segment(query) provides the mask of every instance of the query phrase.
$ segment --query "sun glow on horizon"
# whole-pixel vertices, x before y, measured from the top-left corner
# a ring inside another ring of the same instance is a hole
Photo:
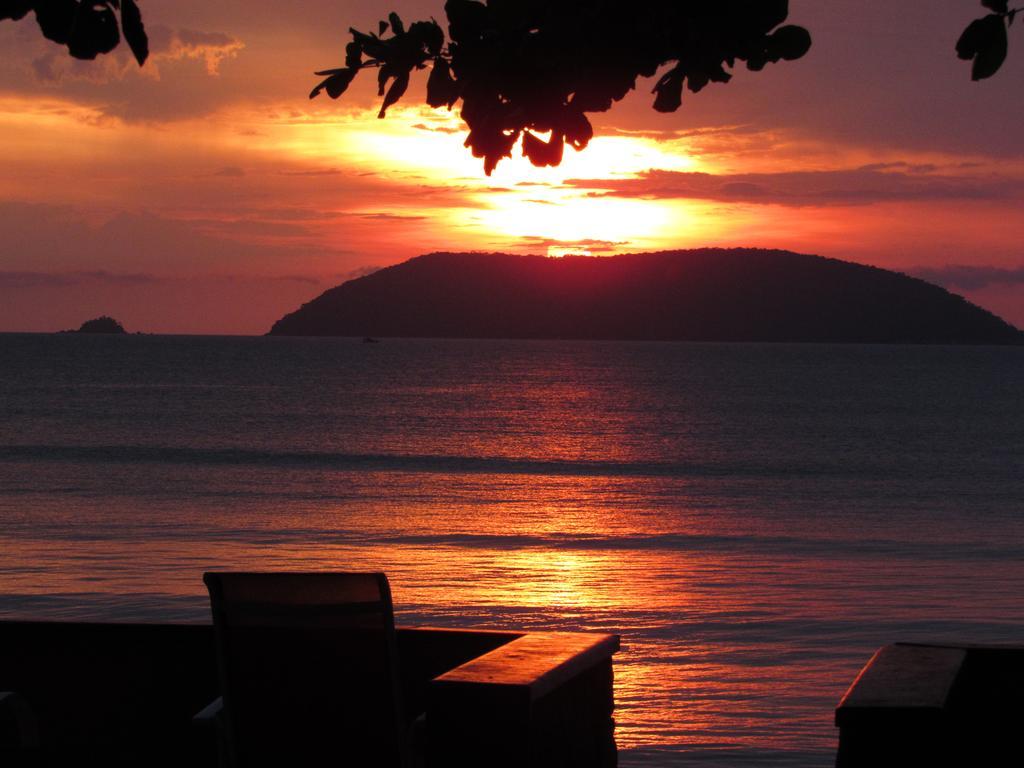
[[[502,250],[603,255],[619,252],[707,245],[790,244],[795,233],[822,227],[807,210],[727,205],[708,201],[608,194],[609,181],[634,178],[649,170],[716,172],[680,138],[661,140],[641,135],[598,135],[582,153],[567,149],[560,167],[535,168],[515,150],[488,178],[463,144],[466,130],[457,114],[414,107],[396,109],[383,121],[371,110],[300,111],[288,106],[235,105],[202,121],[184,120],[162,126],[128,122],[58,100],[23,105],[19,98],[0,101],[0,119],[25,145],[3,152],[12,170],[8,193],[24,197],[31,188],[42,200],[54,186],[22,163],[26,154],[37,154],[39,143],[66,148],[62,163],[84,174],[101,177],[112,200],[127,197],[166,216],[195,222],[238,240],[287,242],[296,227],[288,216],[310,210],[303,247],[320,241],[327,249],[350,252],[354,237],[364,252],[410,256],[430,250]],[[150,163],[153,156],[160,158],[156,177],[191,188],[190,195],[171,200],[161,187],[133,170],[134,163]],[[227,209],[227,194],[254,202],[251,227]],[[66,203],[81,204],[76,192],[87,188],[68,186]],[[25,114],[40,118],[31,130]],[[87,200],[93,209],[98,202],[93,191]],[[75,142],[58,140],[74,133]],[[259,218],[264,208],[271,220]]]
[[[549,245],[546,254],[549,258],[563,258],[569,256],[577,256],[590,257],[594,255],[591,250],[585,247],[569,246]]]
[[[641,242],[661,239],[668,228],[681,225],[674,217],[670,206],[651,201],[590,197],[576,193],[566,194],[552,189],[551,200],[523,199],[503,199],[478,212],[478,219],[486,230],[499,236],[553,240],[568,243],[595,241],[610,245],[618,243]]]
[[[424,183],[457,189],[473,203],[472,207],[442,214],[450,228],[482,247],[498,239],[554,240],[567,245],[555,247],[554,253],[579,253],[584,241],[600,241],[604,250],[615,251],[617,243],[631,250],[657,246],[670,240],[682,229],[691,229],[696,225],[683,206],[671,202],[604,196],[585,182],[565,183],[569,180],[593,180],[596,188],[601,180],[633,176],[651,168],[682,171],[698,169],[698,162],[679,147],[639,136],[597,136],[582,153],[567,147],[561,166],[537,169],[521,156],[517,144],[512,157],[502,161],[489,178],[482,173],[482,160],[472,157],[463,145],[465,128],[457,116],[407,107],[381,122],[370,112],[348,113],[326,132],[337,134],[337,151],[347,163],[372,167],[395,181],[419,179]]]

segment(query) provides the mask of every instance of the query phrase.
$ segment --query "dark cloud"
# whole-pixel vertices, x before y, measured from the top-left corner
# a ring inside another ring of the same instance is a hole
[[[104,284],[114,286],[137,286],[189,282],[196,280],[193,276],[172,276],[141,273],[116,273],[103,270],[79,270],[64,272],[22,271],[0,271],[0,288],[24,288],[81,286],[91,284]],[[319,285],[325,281],[322,277],[290,274],[280,275],[259,276],[239,274],[219,274],[201,277],[205,281],[234,282],[280,282]],[[377,271],[380,267],[356,269],[360,275]]]
[[[949,288],[955,288],[969,291],[994,286],[1013,286],[1024,285],[1024,266],[1013,268],[953,264],[940,267],[931,267],[925,266],[908,269],[908,273],[927,281]]]
[[[216,219],[192,219],[188,222],[204,232],[220,236],[247,238],[256,237],[309,237],[314,235],[305,225],[253,217],[249,218],[224,220]]]
[[[296,170],[287,170],[279,171],[279,175],[290,176],[314,176],[337,175],[342,173],[342,170],[338,168],[324,168],[322,169]]]
[[[215,76],[219,74],[220,66],[224,60],[236,56],[244,47],[244,43],[236,37],[220,32],[207,32],[189,29],[175,29],[161,24],[150,24],[147,29],[150,49],[150,58],[141,70],[126,46],[120,46],[113,51],[94,60],[84,61],[70,57],[65,50],[51,45],[40,47],[31,39],[19,40],[23,52],[38,51],[38,55],[31,57],[31,71],[38,82],[53,86],[65,83],[79,82],[97,84],[108,84],[128,78],[148,80],[150,85],[161,79],[161,66],[171,62],[186,60],[201,60],[208,75]]]
[[[244,177],[246,174],[243,168],[235,166],[225,166],[214,173],[213,176],[226,177]]]
[[[0,271],[0,287],[9,288],[61,287],[91,283],[103,283],[124,286],[133,286],[149,284],[159,281],[161,279],[151,274],[133,273],[116,274],[103,270],[88,270],[59,273],[27,271]]]
[[[9,272],[56,273],[85,275],[85,271],[106,270],[95,274],[165,274],[169,272],[210,272],[237,273],[249,268],[261,273],[271,273],[295,263],[308,263],[309,241],[317,233],[293,223],[220,221],[213,219],[193,221],[168,218],[146,211],[122,212],[109,219],[94,221],[87,212],[68,207],[18,202],[0,202],[0,262]],[[259,242],[257,230],[275,236],[292,238],[287,242]],[[319,248],[324,255],[335,253],[329,249]]]
[[[244,219],[264,222],[269,221],[328,221],[342,216],[343,212],[306,208],[273,207],[245,208],[239,207],[235,212]]]
[[[933,173],[934,166],[887,163],[845,170],[800,171],[773,173],[722,174],[649,170],[634,178],[614,179],[570,179],[565,182],[566,186],[596,190],[590,195],[653,199],[696,199],[738,203],[772,204],[792,206],[849,206],[888,202],[967,201],[1005,200],[1024,196],[1024,181],[1000,176],[962,176]]]
[[[930,163],[926,163],[914,164],[903,161],[874,163],[861,166],[858,170],[870,172],[879,171],[908,171],[912,173],[932,173],[938,170],[940,166]],[[956,167],[964,167],[964,164],[960,164]]]
[[[151,55],[141,69],[123,43],[110,53],[86,62],[68,56],[66,49],[43,38],[32,20],[0,24],[0,47],[5,51],[0,63],[0,79],[6,92],[38,97],[55,95],[96,109],[106,116],[132,121],[158,122],[207,114],[237,99],[255,96],[257,78],[240,67],[231,67],[231,79],[220,76],[229,69],[224,63],[235,58],[245,47],[241,37],[218,31],[211,32],[159,23],[158,15],[145,8]]]
[[[278,275],[280,276],[259,277],[255,278],[252,276],[231,276],[236,279],[246,281],[256,280],[286,283],[297,283],[307,285],[321,285],[325,281],[319,277],[300,275]]]
[[[428,219],[429,217],[424,215],[404,214],[398,214],[386,212],[375,212],[371,213],[364,213],[350,214],[362,219],[384,221],[419,221]]]
[[[63,286],[76,284],[81,281],[73,275],[23,271],[0,271],[0,287],[7,289],[21,289],[48,286]]]

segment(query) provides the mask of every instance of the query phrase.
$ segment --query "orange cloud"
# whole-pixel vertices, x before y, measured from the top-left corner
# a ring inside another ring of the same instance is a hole
[[[97,84],[105,84],[135,76],[156,80],[161,79],[161,65],[186,60],[202,61],[207,75],[218,77],[221,63],[225,60],[236,57],[245,46],[241,40],[224,33],[172,28],[156,24],[149,29],[150,57],[141,69],[129,51],[123,45],[111,53],[90,61],[84,61],[72,58],[62,49],[47,45],[45,52],[31,59],[31,68],[37,80],[50,86],[76,81]]]

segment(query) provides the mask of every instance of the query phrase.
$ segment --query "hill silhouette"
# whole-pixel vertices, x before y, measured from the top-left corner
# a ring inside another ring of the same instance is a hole
[[[86,321],[80,326],[78,330],[73,330],[59,331],[61,333],[102,334],[126,334],[126,331],[118,321],[111,317],[105,315],[100,317]]]
[[[934,284],[891,271],[832,259],[777,250],[745,249],[702,249],[597,257],[569,256],[564,258],[474,253],[432,253],[347,282],[328,291],[275,323],[270,335],[408,337],[586,339],[797,342],[1022,344],[1024,335],[1005,321]]]

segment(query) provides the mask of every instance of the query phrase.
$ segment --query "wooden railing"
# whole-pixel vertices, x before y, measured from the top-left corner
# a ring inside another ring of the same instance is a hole
[[[439,765],[485,765],[493,768],[575,766],[609,768],[616,765],[616,749],[614,740],[612,655],[620,648],[618,636],[568,633],[527,633],[432,680],[427,712],[428,756]]]

